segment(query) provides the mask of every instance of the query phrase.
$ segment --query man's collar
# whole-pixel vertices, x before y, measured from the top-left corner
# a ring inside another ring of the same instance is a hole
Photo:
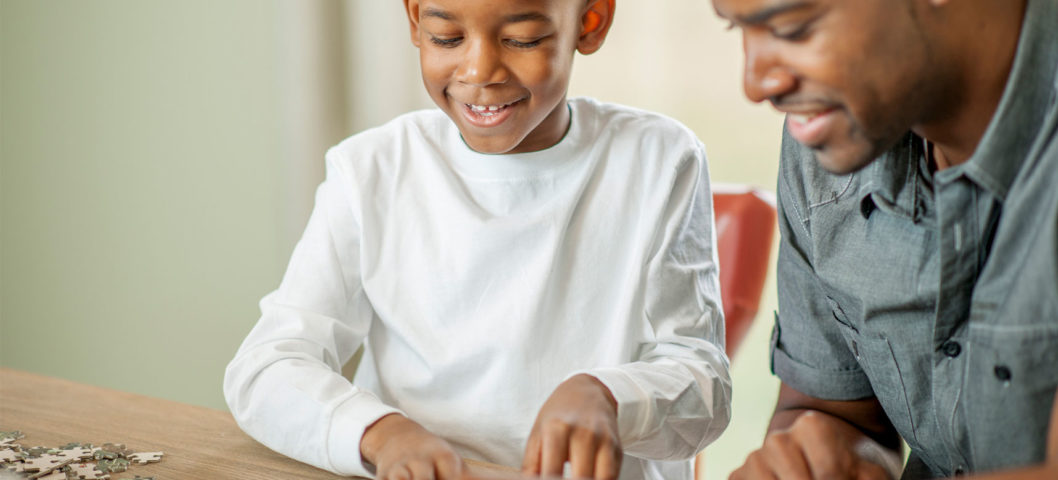
[[[974,153],[966,163],[937,173],[942,177],[965,174],[1002,200],[1007,194],[1039,132],[1048,111],[1054,109],[1058,85],[1058,0],[1029,0],[1027,6],[1013,66],[998,107]],[[861,180],[858,194],[861,199],[861,211],[868,215],[874,204],[918,221],[921,217],[924,200],[918,182],[928,182],[931,175],[922,172],[925,155],[925,147],[921,137],[910,132],[886,153],[856,174]]]
[[[1005,198],[1025,159],[1030,153],[1045,117],[1054,107],[1058,61],[1058,2],[1051,0],[1029,0],[1027,5],[1013,66],[998,107],[973,155],[960,169],[965,174],[1001,200]]]
[[[861,213],[867,218],[876,206],[893,213],[904,216],[918,222],[923,214],[922,190],[919,184],[927,181],[928,175],[922,175],[921,170],[924,157],[924,144],[922,138],[909,131],[900,141],[886,153],[855,174],[860,178],[858,194],[861,204]]]

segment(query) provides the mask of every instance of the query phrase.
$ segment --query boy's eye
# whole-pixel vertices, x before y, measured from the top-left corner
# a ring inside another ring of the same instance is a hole
[[[506,43],[514,47],[519,48],[530,48],[535,47],[541,44],[542,38],[530,41],[523,41],[512,39],[507,39]]]
[[[431,35],[429,40],[435,45],[443,47],[453,47],[458,45],[462,41],[462,37],[447,37],[449,38],[435,36]]]

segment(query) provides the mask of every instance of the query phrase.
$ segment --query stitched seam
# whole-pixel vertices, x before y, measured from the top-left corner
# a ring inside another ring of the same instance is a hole
[[[840,198],[845,195],[851,187],[854,175],[849,175],[848,181],[843,189],[838,193],[833,195],[830,199],[819,202],[814,204],[810,204],[809,207],[810,209],[826,205],[835,202]]]

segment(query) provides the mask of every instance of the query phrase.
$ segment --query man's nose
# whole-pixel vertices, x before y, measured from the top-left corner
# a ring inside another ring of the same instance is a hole
[[[791,92],[796,86],[797,79],[785,65],[779,53],[775,49],[768,45],[767,39],[763,39],[754,33],[743,33],[743,44],[745,59],[743,82],[744,91],[747,98],[755,103],[776,98]]]
[[[480,86],[503,83],[509,79],[509,73],[504,64],[502,55],[501,46],[489,41],[474,41],[466,51],[460,67],[457,73],[457,80],[463,83]]]

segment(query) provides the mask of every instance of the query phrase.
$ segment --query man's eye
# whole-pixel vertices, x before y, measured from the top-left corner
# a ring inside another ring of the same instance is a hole
[[[462,41],[462,37],[458,37],[444,38],[431,35],[430,39],[433,44],[443,47],[453,47],[458,45]]]
[[[784,40],[791,41],[797,41],[805,39],[810,32],[810,27],[808,24],[792,28],[774,28],[770,31],[774,37]]]

